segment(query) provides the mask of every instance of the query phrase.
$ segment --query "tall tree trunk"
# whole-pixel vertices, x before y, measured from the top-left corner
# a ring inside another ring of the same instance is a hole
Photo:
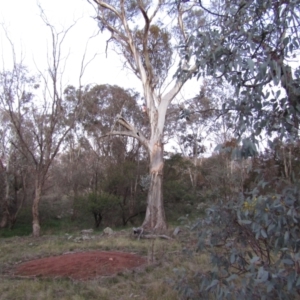
[[[163,177],[163,168],[164,164],[163,155],[163,147],[161,142],[158,142],[153,145],[150,155],[150,184],[148,192],[147,201],[147,207],[145,219],[143,223],[142,227],[146,229],[150,229],[158,232],[166,230],[167,226],[164,208],[163,199],[162,189]]]
[[[10,218],[9,204],[10,194],[10,184],[9,179],[10,173],[6,172],[5,175],[5,191],[3,207],[3,213],[0,225],[0,228],[4,228],[8,226]]]
[[[16,222],[17,218],[18,215],[23,206],[23,204],[26,198],[26,180],[24,174],[22,176],[22,184],[23,194],[20,202],[18,208],[16,205],[16,209],[13,214],[10,215],[10,223],[9,227],[11,230],[14,226]],[[18,193],[17,191],[16,198],[17,200],[18,198],[19,200]],[[17,206],[18,204],[18,199],[17,201]]]
[[[35,237],[39,237],[40,235],[40,230],[39,211],[39,205],[41,197],[42,191],[42,185],[40,181],[41,180],[36,179],[35,182],[35,194],[32,207],[32,213],[33,219],[32,223],[33,229],[33,236]]]
[[[22,176],[22,184],[23,194],[20,203],[17,202],[19,202],[18,191],[15,184],[15,193],[13,197],[11,195],[11,189],[9,181],[9,174],[5,174],[5,185],[6,185],[5,189],[4,202],[2,206],[3,210],[2,218],[0,224],[0,228],[4,228],[8,226],[10,230],[11,229],[12,229],[15,223],[16,223],[17,217],[23,205],[24,201],[26,197],[26,187],[25,178],[26,177]],[[15,179],[16,181],[16,175],[15,177],[14,175]]]
[[[8,204],[6,200],[3,205],[3,213],[2,218],[0,224],[0,228],[6,228],[8,226],[9,216]]]

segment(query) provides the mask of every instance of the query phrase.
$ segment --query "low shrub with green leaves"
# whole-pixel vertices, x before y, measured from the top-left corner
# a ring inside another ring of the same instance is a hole
[[[262,180],[247,196],[242,195],[237,199],[210,207],[205,218],[197,221],[191,229],[197,230],[199,238],[196,251],[206,251],[210,253],[212,267],[209,271],[197,273],[193,280],[193,292],[185,286],[182,290],[186,297],[224,299],[295,299],[300,296],[300,233],[299,229],[300,187],[300,182],[289,183],[284,179],[278,179],[270,184]],[[282,187],[281,193],[261,193],[260,188],[268,187],[275,191]]]
[[[99,227],[104,218],[106,221],[106,223],[120,219],[120,205],[121,201],[119,197],[109,193],[105,192],[98,193],[92,192],[88,194],[77,198],[75,206],[77,210],[84,211],[93,215],[95,223],[95,227]]]

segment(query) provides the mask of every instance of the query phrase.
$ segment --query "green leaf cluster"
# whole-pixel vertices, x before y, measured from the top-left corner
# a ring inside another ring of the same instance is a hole
[[[264,1],[216,1],[218,5],[211,3],[210,7],[200,1],[200,7],[205,10],[210,21],[208,27],[202,27],[197,31],[191,32],[194,48],[194,54],[197,58],[197,63],[199,67],[198,77],[203,76],[211,76],[219,78],[224,78],[235,88],[237,100],[234,106],[226,105],[227,109],[237,109],[240,114],[238,121],[238,131],[240,135],[250,128],[254,135],[259,135],[264,128],[268,134],[275,132],[283,136],[297,135],[297,130],[299,126],[299,109],[300,97],[299,86],[300,81],[299,72],[294,72],[288,62],[297,56],[297,52],[300,48],[298,33],[300,6],[299,1],[288,0],[288,1],[268,0]]]
[[[299,172],[298,159],[298,146],[277,144],[273,151],[269,150],[264,156],[257,158],[249,175],[254,184],[244,185],[244,192],[239,194],[231,194],[229,201],[221,201],[217,202],[206,210],[206,216],[198,220],[191,228],[197,233],[198,239],[196,251],[210,253],[211,267],[209,271],[203,272],[200,266],[191,283],[193,294],[190,298],[195,299],[203,298],[228,299],[296,299],[300,291],[300,233],[299,229],[300,215],[300,182],[298,176]],[[292,169],[287,173],[281,171],[286,169],[286,156],[282,149],[290,149],[291,163],[287,164],[293,167],[295,173],[292,177]]]

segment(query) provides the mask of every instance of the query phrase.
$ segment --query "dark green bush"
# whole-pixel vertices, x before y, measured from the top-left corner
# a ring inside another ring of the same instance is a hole
[[[83,213],[89,213],[92,218],[93,216],[94,220],[95,227],[99,227],[103,222],[107,225],[116,225],[118,221],[121,217],[120,218],[121,213],[120,204],[121,203],[120,198],[112,194],[104,192],[99,193],[91,192],[91,193],[77,197],[75,201],[75,207],[76,211]]]
[[[186,275],[179,277],[178,287],[188,299],[295,299],[300,297],[300,232],[299,228],[300,216],[300,182],[291,167],[288,172],[280,172],[279,166],[284,163],[284,159],[276,156],[276,162],[272,164],[277,171],[271,171],[268,159],[274,159],[264,156],[254,169],[256,175],[250,185],[252,189],[233,197],[228,201],[219,201],[206,210],[206,217],[198,220],[195,224],[191,225],[191,229],[197,233],[198,239],[196,251],[205,251],[210,254],[211,269],[205,273],[199,268],[199,272],[192,277]],[[297,161],[297,157],[290,155],[291,162],[288,166],[295,166],[293,159]]]
[[[299,296],[300,288],[300,265],[300,233],[299,229],[300,183],[294,183],[284,188],[281,194],[275,194],[259,195],[257,188],[252,194],[247,197],[240,196],[240,198],[222,205],[217,205],[208,209],[206,218],[198,221],[192,228],[198,232],[199,240],[196,251],[206,251],[210,253],[212,267],[209,272],[197,274],[197,286],[193,293],[195,298],[207,298],[211,295],[217,299],[294,299]],[[190,289],[184,289],[190,293]]]

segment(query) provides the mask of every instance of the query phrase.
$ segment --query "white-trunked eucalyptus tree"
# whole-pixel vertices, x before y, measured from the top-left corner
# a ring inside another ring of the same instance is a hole
[[[155,231],[161,231],[167,229],[162,192],[163,168],[164,164],[163,155],[163,142],[164,129],[168,106],[180,91],[187,80],[194,74],[197,66],[192,63],[188,53],[189,40],[184,27],[186,22],[189,28],[192,23],[189,16],[195,13],[193,5],[179,1],[160,0],[156,1],[144,0],[92,0],[96,3],[97,19],[99,28],[110,32],[111,36],[108,42],[112,43],[114,49],[125,58],[126,64],[141,81],[144,95],[145,104],[144,109],[149,121],[150,135],[143,134],[135,125],[129,123],[121,114],[116,117],[116,122],[125,129],[116,131],[114,127],[108,135],[122,135],[134,137],[140,141],[148,151],[150,163],[149,167],[150,177],[150,182],[148,194],[146,215],[142,227]],[[175,76],[171,78],[170,70],[174,61],[175,49],[178,50],[180,65]],[[199,12],[195,18],[194,26],[199,26]],[[177,47],[172,46],[176,43]]]

